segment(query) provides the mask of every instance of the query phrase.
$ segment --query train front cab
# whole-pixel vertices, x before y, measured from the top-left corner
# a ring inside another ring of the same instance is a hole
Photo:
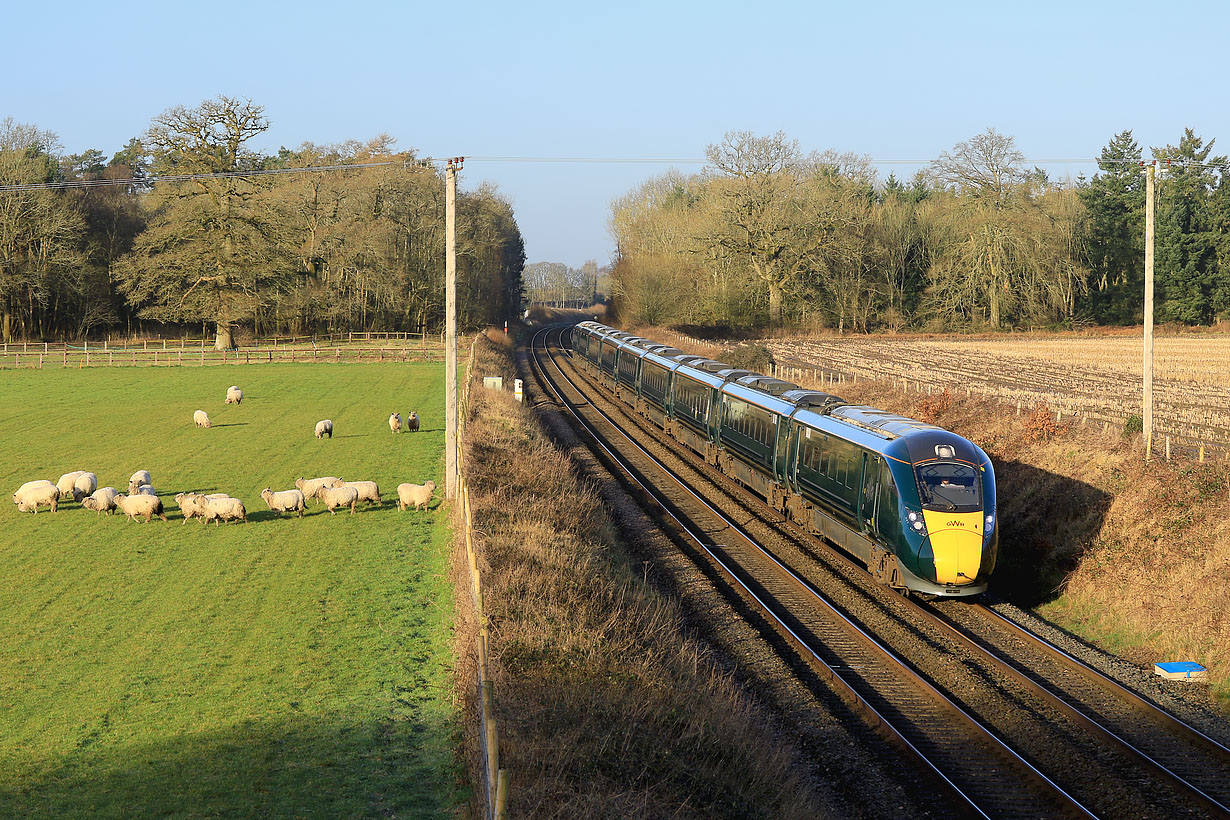
[[[994,473],[992,463],[981,449],[953,433],[934,428],[898,438],[885,449],[885,474],[881,483],[892,482],[896,510],[885,513],[881,537],[889,539],[906,575],[906,585],[913,591],[944,597],[962,597],[983,593],[996,562],[998,537]],[[893,517],[900,522],[892,527]]]

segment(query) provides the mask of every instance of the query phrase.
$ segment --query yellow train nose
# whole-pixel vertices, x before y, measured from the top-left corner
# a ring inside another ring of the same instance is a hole
[[[963,513],[948,513],[924,510],[923,515],[932,548],[937,583],[959,585],[971,583],[976,579],[980,568],[983,542],[983,512]]]

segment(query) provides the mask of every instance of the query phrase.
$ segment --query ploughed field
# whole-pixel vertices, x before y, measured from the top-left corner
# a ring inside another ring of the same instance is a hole
[[[459,719],[451,698],[448,534],[437,497],[426,511],[397,511],[396,485],[441,478],[443,368],[434,364],[272,365],[259,368],[55,369],[9,372],[0,379],[0,485],[6,490],[0,521],[0,561],[5,587],[0,599],[0,817],[446,817],[457,800]],[[20,513],[8,498],[21,483],[80,469],[94,471],[101,485],[124,490],[133,471],[148,469],[170,520],[134,524],[119,513],[100,517],[69,499],[56,512]],[[296,478],[326,475],[378,482],[384,504],[331,515],[312,500],[303,519],[270,513],[258,493],[292,488]],[[225,492],[246,504],[249,523],[207,524],[183,520],[172,499],[176,491]],[[415,409],[423,420],[420,433],[392,435],[387,417]],[[333,439],[315,439],[312,428],[323,417],[335,421]],[[230,383],[244,389],[242,405],[223,404]],[[212,428],[193,426],[196,409],[208,411]]]
[[[814,367],[851,376],[909,383],[909,390],[966,391],[994,397],[1010,404],[1020,402],[1026,410],[1040,404],[1068,415],[1122,426],[1129,416],[1142,414],[1143,345],[1138,336],[981,339],[916,339],[880,336],[843,339],[765,340],[780,367]],[[1230,336],[1180,336],[1155,338],[1154,375],[1155,441],[1168,434],[1189,447],[1203,443],[1219,446],[1221,455],[1230,447]],[[778,371],[783,378],[792,378],[790,370]]]

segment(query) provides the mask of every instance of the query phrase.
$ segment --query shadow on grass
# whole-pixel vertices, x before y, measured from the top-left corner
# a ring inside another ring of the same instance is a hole
[[[988,586],[991,593],[1021,606],[1031,607],[1056,597],[1065,577],[1074,569],[1081,556],[1098,537],[1112,500],[1111,495],[1089,484],[1040,469],[1020,461],[1006,461],[995,464],[1000,529],[998,561]]]
[[[193,818],[216,817],[304,818],[370,817],[449,818],[454,805],[467,795],[457,793],[457,784],[463,776],[451,752],[457,745],[456,727],[437,718],[424,718],[417,709],[388,720],[355,723],[297,717],[272,725],[249,721],[224,730],[190,733],[155,743],[132,745],[117,737],[90,737],[53,764],[11,758],[0,779],[0,816],[34,820],[59,818]]]
[[[232,422],[230,423],[216,423],[212,425],[213,428],[217,428],[237,426],[246,426],[250,423],[246,422]]]

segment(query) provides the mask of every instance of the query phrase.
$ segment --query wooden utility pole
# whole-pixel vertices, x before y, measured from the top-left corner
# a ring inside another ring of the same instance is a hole
[[[1155,163],[1146,166],[1145,275],[1145,292],[1143,321],[1144,329],[1143,374],[1143,399],[1142,430],[1146,445],[1146,461],[1150,460],[1153,437],[1153,341],[1154,297],[1154,197]]]
[[[446,172],[446,396],[446,499],[456,499],[458,486],[458,463],[457,442],[458,418],[457,393],[456,318],[456,246],[455,223],[456,195],[456,175],[464,158],[453,158],[448,161]]]

